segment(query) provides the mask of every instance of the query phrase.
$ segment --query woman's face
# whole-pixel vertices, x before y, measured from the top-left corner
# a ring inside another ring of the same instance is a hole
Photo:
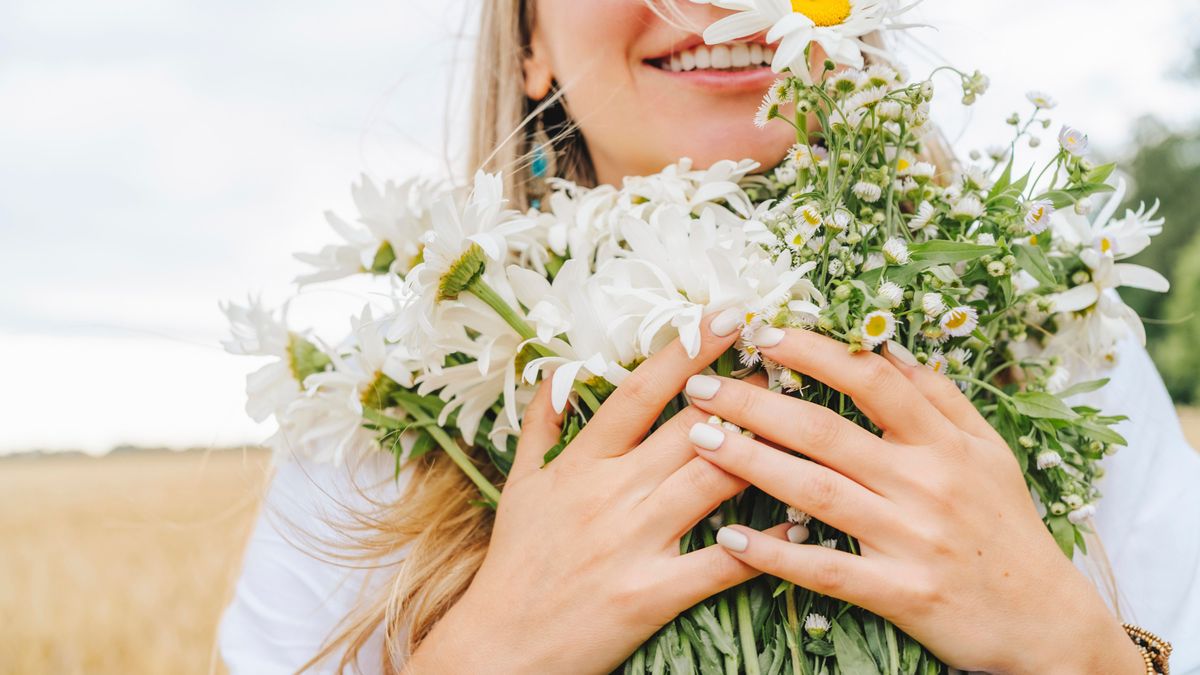
[[[625,176],[653,174],[682,157],[690,157],[702,168],[719,160],[751,158],[769,167],[779,163],[794,140],[794,130],[787,124],[771,124],[762,130],[752,122],[763,95],[775,77],[769,67],[769,51],[760,37],[731,46],[706,47],[700,35],[705,27],[728,12],[705,5],[676,0],[686,24],[677,27],[658,17],[643,0],[537,0],[531,58],[526,63],[526,92],[533,100],[544,97],[552,77],[565,90],[568,111],[581,128],[601,183],[617,183]]]

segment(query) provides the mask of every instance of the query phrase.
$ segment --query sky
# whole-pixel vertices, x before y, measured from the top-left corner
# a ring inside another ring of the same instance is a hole
[[[105,451],[117,445],[216,447],[257,442],[271,430],[244,417],[243,378],[258,362],[225,354],[218,345],[226,329],[217,301],[260,294],[271,303],[286,299],[301,268],[290,252],[317,249],[330,239],[322,214],[326,209],[352,215],[348,186],[363,171],[378,180],[444,172],[457,136],[446,131],[465,86],[462,74],[471,46],[470,8],[480,0],[295,2],[146,0],[7,0],[0,4],[0,354],[0,453],[31,449]],[[1200,92],[1175,77],[1200,35],[1200,14],[1188,0],[1154,0],[1133,4],[1111,0],[926,0],[915,16],[939,27],[920,31],[904,53],[914,75],[945,63],[990,74],[993,89],[965,116],[951,100],[934,114],[963,151],[1005,138],[1004,116],[1025,106],[1025,91],[1043,89],[1062,101],[1055,118],[1087,130],[1101,154],[1121,156],[1139,116],[1153,114],[1173,125],[1187,124],[1200,108]],[[345,285],[307,291],[291,306],[293,323],[335,340],[370,288]]]

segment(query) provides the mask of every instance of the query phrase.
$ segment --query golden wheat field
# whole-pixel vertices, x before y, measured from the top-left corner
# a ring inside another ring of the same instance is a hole
[[[224,672],[213,651],[217,621],[237,573],[241,546],[248,532],[264,482],[267,455],[260,451],[223,453],[131,453],[96,459],[73,456],[0,460],[0,618],[0,675],[204,674]],[[1200,446],[1200,409],[1180,411],[1193,445]]]
[[[215,626],[238,569],[238,559],[263,487],[267,455],[261,451],[245,452],[226,451],[206,453],[127,453],[99,459],[76,456],[0,459],[0,640],[0,673],[25,675],[222,673],[213,654]]]

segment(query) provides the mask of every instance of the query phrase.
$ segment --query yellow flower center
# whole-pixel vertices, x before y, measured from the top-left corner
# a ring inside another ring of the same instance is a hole
[[[897,171],[904,171],[908,169],[911,165],[909,161],[904,158],[900,158],[897,163]]]
[[[961,311],[953,311],[945,324],[948,329],[956,329],[960,328],[966,324],[969,318],[968,313]]]
[[[820,214],[811,208],[805,208],[802,212],[803,217],[810,226],[814,226],[819,225],[822,221]]]
[[[883,335],[887,332],[888,323],[885,317],[877,315],[869,319],[865,327],[867,334],[872,337],[878,337]]]
[[[1111,240],[1107,237],[1103,237],[1100,243],[1101,253],[1108,253],[1112,249],[1112,245]]]
[[[825,27],[839,25],[849,18],[852,12],[852,7],[849,0],[791,0],[791,5],[794,12],[802,14],[808,17],[818,26]]]

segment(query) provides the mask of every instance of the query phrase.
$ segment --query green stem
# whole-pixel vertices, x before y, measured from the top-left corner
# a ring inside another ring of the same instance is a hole
[[[795,595],[795,586],[789,586],[785,592],[785,600],[788,628],[793,639],[788,641],[789,649],[794,673],[798,675],[803,673],[800,650],[800,623],[796,608]]]
[[[498,504],[500,497],[500,492],[479,470],[458,444],[441,427],[437,426],[436,421],[418,406],[404,406],[406,411],[420,424],[425,427],[427,431],[451,459],[478,488],[483,496],[494,505]],[[364,410],[364,418],[376,422],[382,422],[384,416],[380,412],[368,408]]]
[[[516,311],[481,277],[477,277],[468,286],[466,290],[490,307],[524,340],[528,341],[536,338],[536,330]],[[593,414],[600,408],[600,402],[593,392],[583,382],[576,382],[573,388]],[[541,357],[552,357],[557,355],[544,345],[533,342],[529,344]]]
[[[754,637],[751,612],[747,588],[743,585],[737,588],[736,601],[739,635],[742,648],[746,675],[760,675],[760,670],[757,650]]]

